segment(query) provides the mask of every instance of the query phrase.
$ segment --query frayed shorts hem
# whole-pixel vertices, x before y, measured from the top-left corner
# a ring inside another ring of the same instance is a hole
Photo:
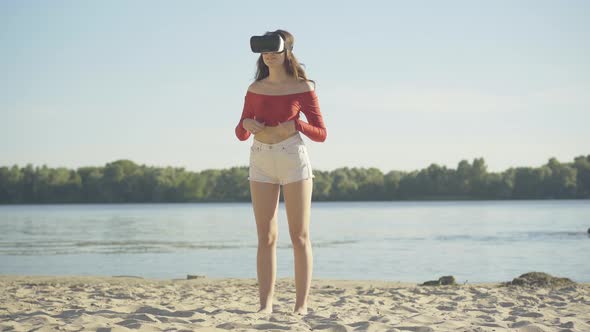
[[[280,181],[264,179],[253,177],[255,178],[249,177],[248,178],[249,182],[250,181],[267,183],[284,185],[292,183],[299,181],[311,179],[315,178],[315,174],[310,177],[301,178],[299,179],[285,180],[281,183]]]

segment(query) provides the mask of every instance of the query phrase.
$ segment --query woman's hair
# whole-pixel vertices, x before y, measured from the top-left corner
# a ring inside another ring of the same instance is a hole
[[[292,34],[284,30],[279,29],[272,32],[266,32],[264,35],[280,34],[285,42],[284,48],[285,56],[284,66],[288,75],[304,80],[313,82],[315,87],[315,81],[307,78],[305,71],[303,68],[305,65],[299,63],[292,51],[294,43],[294,38]],[[257,68],[255,76],[255,80],[258,81],[269,76],[269,67],[265,64],[261,53],[257,61]]]

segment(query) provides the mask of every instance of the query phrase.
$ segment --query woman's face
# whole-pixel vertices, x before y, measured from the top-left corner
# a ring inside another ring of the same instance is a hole
[[[273,66],[282,65],[284,61],[285,57],[285,51],[281,51],[283,52],[262,52],[262,56],[265,64],[270,67]]]

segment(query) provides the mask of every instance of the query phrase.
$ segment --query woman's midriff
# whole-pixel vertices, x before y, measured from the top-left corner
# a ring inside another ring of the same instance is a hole
[[[271,127],[273,126],[266,126],[264,130],[254,135],[254,139],[263,143],[268,144],[275,144],[280,142],[284,140],[297,134],[297,131],[289,133],[285,133],[284,130],[277,130],[280,126]]]

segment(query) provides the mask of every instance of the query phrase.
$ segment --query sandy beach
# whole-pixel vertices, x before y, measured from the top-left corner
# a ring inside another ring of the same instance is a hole
[[[151,279],[129,276],[102,277],[98,276],[24,276],[0,275],[0,331],[124,331],[128,330],[151,331],[309,331],[313,330],[330,331],[590,331],[590,283],[579,283],[563,287],[543,287],[539,288],[504,286],[499,283],[486,283],[437,286],[421,286],[417,283],[381,281],[354,281],[313,279],[307,315],[292,314],[296,294],[293,279],[277,279],[272,314],[258,313],[258,287],[255,279],[212,278],[180,279]]]

